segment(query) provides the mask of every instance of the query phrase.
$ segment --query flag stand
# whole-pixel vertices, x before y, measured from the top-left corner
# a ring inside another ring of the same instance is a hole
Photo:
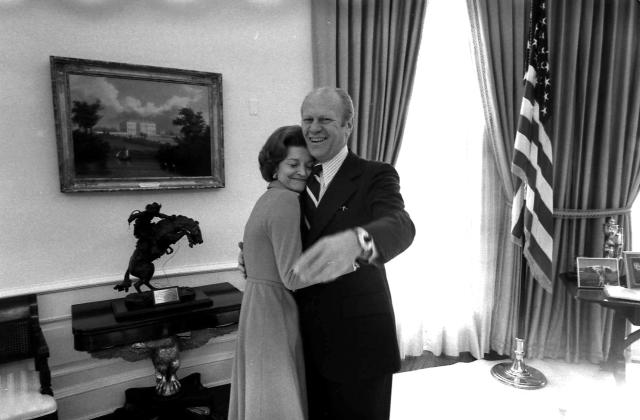
[[[539,253],[532,255],[530,267],[537,271],[539,260],[545,260],[545,269],[541,275],[543,280],[550,280],[546,277],[551,275],[553,243],[552,233],[553,227],[553,194],[552,147],[545,131],[543,123],[550,111],[550,85],[546,27],[546,6],[544,0],[532,0],[529,18],[529,35],[525,66],[525,86],[518,127],[518,133],[515,139],[512,171],[522,182],[517,191],[519,209],[515,204],[512,210],[512,221],[517,221],[512,227],[517,229],[514,235],[522,239],[521,255],[521,270],[518,288],[517,330],[515,336],[515,347],[512,363],[502,363],[492,366],[491,374],[502,383],[521,389],[540,389],[548,383],[545,377],[539,370],[527,366],[524,362],[527,276],[527,261],[525,257],[526,242],[541,244],[534,236],[535,232],[546,231],[550,236]],[[536,189],[527,191],[529,186],[534,185]],[[526,201],[530,201],[531,209],[526,206]],[[528,191],[532,196],[527,200]],[[518,216],[514,218],[516,211]]]
[[[539,389],[543,387],[548,383],[543,373],[532,367],[527,367],[524,360],[525,348],[525,338],[524,340],[525,330],[524,326],[526,311],[526,260],[524,252],[525,239],[523,235],[523,242],[521,250],[521,272],[520,281],[518,289],[519,296],[518,317],[518,330],[516,334],[514,354],[512,362],[505,362],[494,365],[491,369],[491,373],[496,379],[505,384],[521,389]]]

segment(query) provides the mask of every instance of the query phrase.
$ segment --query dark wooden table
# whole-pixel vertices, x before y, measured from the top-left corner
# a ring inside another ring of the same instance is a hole
[[[242,293],[229,283],[220,283],[194,288],[202,291],[213,300],[213,305],[208,307],[201,307],[186,311],[167,311],[143,318],[121,321],[117,321],[113,309],[113,304],[123,298],[72,305],[72,327],[74,339],[74,346],[75,350],[92,352],[118,346],[162,338],[185,332],[207,328],[215,328],[238,323]]]
[[[640,329],[627,335],[626,321],[630,322],[634,325],[640,325],[640,301],[635,301],[611,298],[606,295],[602,289],[578,288],[574,273],[564,273],[559,276],[571,294],[580,301],[594,303],[613,310],[614,316],[612,330],[611,346],[605,367],[615,371],[622,369],[624,372],[624,351],[627,347],[640,338]]]
[[[182,308],[165,306],[142,317],[136,317],[117,320],[113,307],[120,307],[125,298],[115,299],[72,305],[72,327],[74,338],[74,346],[76,350],[89,352],[96,357],[122,357],[126,360],[134,360],[122,355],[130,353],[130,345],[137,343],[152,342],[173,337],[179,334],[193,332],[216,331],[204,336],[205,340],[198,344],[204,344],[209,337],[226,333],[234,329],[238,322],[242,297],[242,293],[229,283],[221,283],[194,288],[199,295],[204,295],[212,300],[212,305]],[[214,401],[217,389],[209,389],[200,384],[200,373],[194,373],[180,380],[182,386],[177,394],[165,397],[157,395],[155,387],[137,388],[127,389],[125,393],[125,406],[113,413],[112,418],[158,419],[193,418],[224,418],[225,412],[216,417],[215,406],[220,404]],[[209,406],[214,411],[200,416],[189,410],[202,406]]]

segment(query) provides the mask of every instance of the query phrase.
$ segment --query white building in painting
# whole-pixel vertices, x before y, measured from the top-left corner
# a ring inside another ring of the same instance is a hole
[[[142,134],[149,136],[156,136],[156,124],[151,122],[125,121],[120,122],[120,131],[124,132],[130,136],[136,136]]]
[[[122,121],[120,124],[120,131],[125,133],[130,136],[133,136],[137,134],[137,126],[136,122],[132,121]]]
[[[139,122],[138,124],[138,128],[140,133],[143,133],[149,136],[155,136],[156,134],[156,124],[151,122]]]

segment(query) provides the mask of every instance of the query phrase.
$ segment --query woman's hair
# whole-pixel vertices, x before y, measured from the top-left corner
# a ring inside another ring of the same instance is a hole
[[[292,126],[284,126],[277,129],[271,134],[263,146],[259,154],[258,158],[260,170],[262,177],[268,182],[272,181],[278,165],[287,155],[289,147],[295,146],[306,147],[306,143],[300,125],[294,125]]]

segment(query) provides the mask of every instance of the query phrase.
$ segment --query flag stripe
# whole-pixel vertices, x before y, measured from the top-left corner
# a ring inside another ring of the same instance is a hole
[[[529,232],[536,238],[538,243],[543,247],[543,252],[551,259],[552,255],[551,254],[553,242],[552,236],[552,232],[549,232],[544,224],[543,220],[540,216],[540,213],[535,209],[543,206],[539,206],[539,200],[535,200],[529,196],[529,191],[527,191],[528,197],[525,199],[526,203],[526,207],[524,213],[524,218],[525,232]]]
[[[539,142],[543,151],[545,156],[550,157],[552,156],[552,146],[545,131],[544,133],[544,137],[538,136],[535,140]],[[544,126],[540,119],[540,109],[537,101],[532,104],[533,111],[531,115],[532,115],[534,121],[537,125],[539,130],[540,128],[544,128]]]
[[[539,265],[538,263],[535,264],[529,263],[529,267],[531,271],[532,276],[537,280],[542,287],[550,293],[552,292],[552,282],[550,278],[546,273],[551,272],[552,268],[552,264],[551,260],[547,265],[542,260]],[[539,261],[543,259],[539,254],[535,252],[535,246],[532,242],[532,247],[528,246],[523,250],[524,254],[527,261]],[[544,267],[549,271],[545,271]]]
[[[518,178],[518,186],[516,189],[516,193],[513,200],[512,207],[512,213],[511,217],[512,223],[511,231],[513,236],[514,241],[521,246],[522,244],[522,238],[524,235],[524,214],[523,210],[524,200],[522,196],[523,194],[523,189],[520,181]]]
[[[543,175],[552,173],[552,163],[550,159],[551,152],[544,149],[551,143],[541,123],[534,114],[532,123],[526,118],[522,118],[519,123],[515,149],[515,152],[523,154],[527,156],[531,146],[537,147],[542,153],[538,153],[535,162],[540,168],[542,176]]]
[[[549,272],[551,269],[551,258],[547,255],[543,249],[544,245],[539,243],[536,236],[532,232],[527,239],[529,246],[527,246],[527,249],[530,254],[534,256],[538,266],[542,269],[543,272]]]
[[[541,219],[544,219],[544,223],[552,222],[552,195],[553,193],[551,187],[543,177],[533,176],[535,177],[526,177],[532,182],[527,186],[536,194],[531,197],[527,196],[527,199],[531,198],[536,204],[534,211],[539,214]]]
[[[550,157],[552,153],[544,148],[551,143],[550,142],[543,126],[533,113],[533,123],[526,118],[522,118],[519,122],[516,146],[515,152],[527,155],[527,145],[534,145],[543,152],[537,155],[536,163],[541,168],[542,174],[552,173],[552,163],[549,157]]]

